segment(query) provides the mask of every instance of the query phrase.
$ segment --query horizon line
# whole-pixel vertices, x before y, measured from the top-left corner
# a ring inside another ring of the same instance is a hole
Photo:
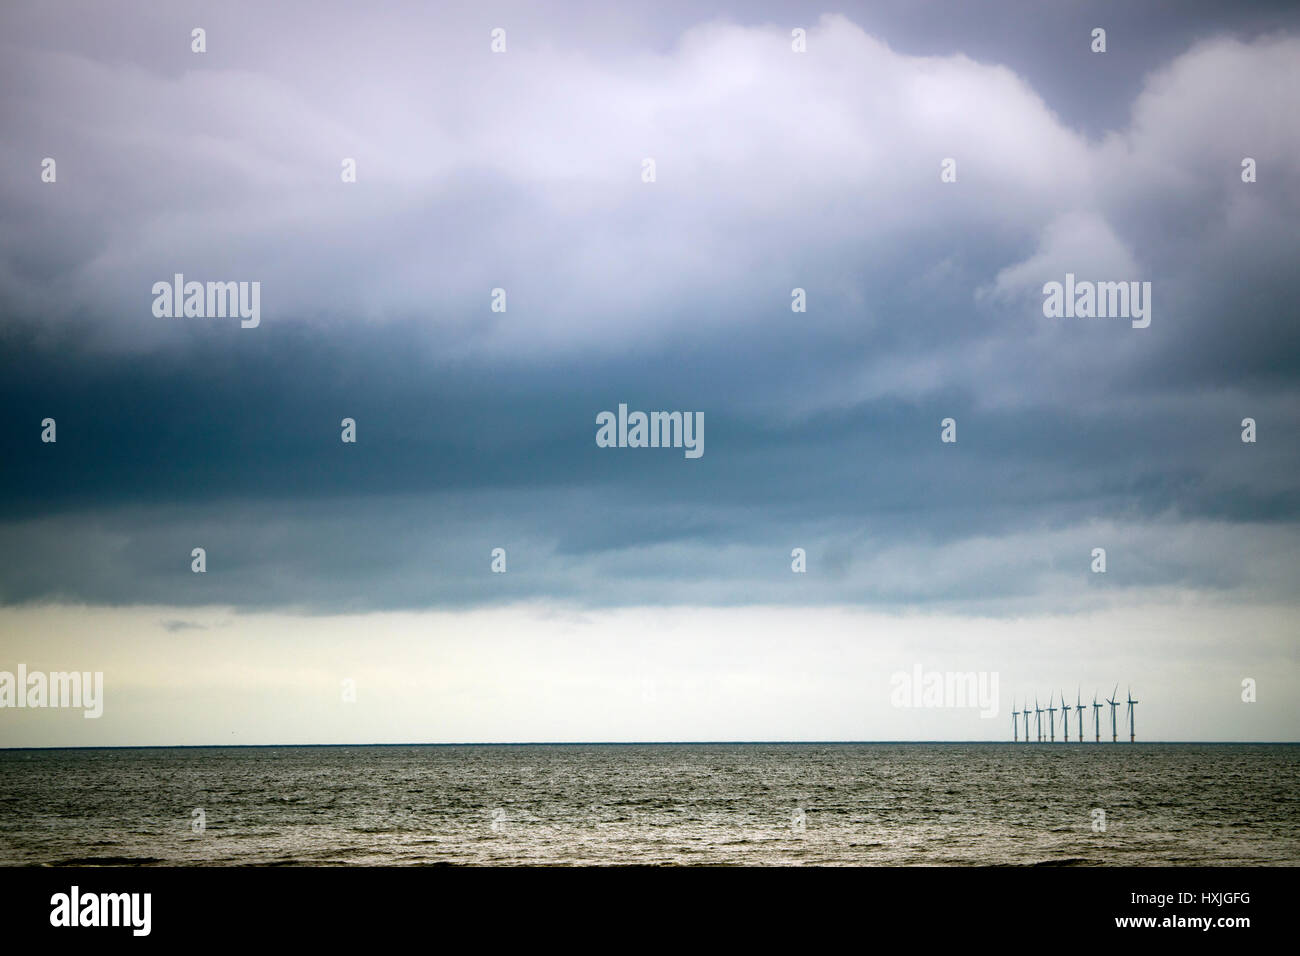
[[[1078,741],[932,740],[662,740],[606,741],[589,741],[423,742],[213,744],[149,744],[24,746],[0,747],[0,751],[187,749],[372,747],[554,747],[577,746],[764,746],[895,745],[972,745],[981,746],[1004,745],[1023,747],[1030,744],[1048,746],[1084,743],[1093,746],[1135,746],[1145,744],[1174,745],[1300,745],[1298,740],[1149,740],[1137,742]]]

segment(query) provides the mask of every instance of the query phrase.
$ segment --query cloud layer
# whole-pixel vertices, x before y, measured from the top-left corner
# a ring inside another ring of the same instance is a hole
[[[456,21],[446,44],[329,8],[303,24],[251,12],[209,25],[209,54],[188,53],[188,22],[160,20],[108,58],[22,9],[1,65],[5,127],[0,203],[0,388],[6,468],[0,476],[0,599],[372,610],[550,598],[594,604],[789,602],[1064,610],[1193,590],[1237,601],[1290,599],[1297,591],[1297,277],[1300,141],[1292,100],[1300,49],[1295,33],[1207,37],[1149,68],[1135,99],[1105,127],[1064,115],[1017,72],[988,58],[906,52],[837,15],[809,24],[807,54],[791,53],[789,26],[714,20],[685,26],[667,43],[603,42],[599,21],[559,43],[555,32],[510,26],[508,54],[491,55],[485,25]],[[595,448],[595,414],[618,406],[704,411],[709,426],[706,456]],[[1065,274],[1154,284],[1153,324],[1043,318],[1041,285]],[[263,324],[153,317],[150,287],[174,275],[262,282]],[[488,553],[507,546],[510,573],[489,575]],[[809,575],[789,574],[791,548],[809,550]],[[1111,554],[1105,579],[1087,572],[1096,546]],[[209,549],[209,574],[189,573],[193,546]],[[39,182],[41,157],[58,159],[58,184]],[[338,441],[343,416],[358,420],[358,445]],[[37,442],[44,417],[58,419],[58,444]],[[958,420],[958,444],[940,444],[939,422]],[[1240,442],[1242,417],[1259,421],[1259,443]],[[359,182],[339,182],[342,158],[357,158]],[[808,312],[790,312],[794,287],[807,290]],[[496,287],[508,290],[508,312],[489,311]],[[1257,161],[1258,183],[1240,181],[1245,156]],[[940,182],[940,162],[952,157],[958,182]],[[655,159],[657,182],[641,182],[644,158]]]

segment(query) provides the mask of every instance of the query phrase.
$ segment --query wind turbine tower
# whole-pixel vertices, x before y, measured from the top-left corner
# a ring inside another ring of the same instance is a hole
[[[1085,707],[1081,702],[1081,688],[1077,688],[1076,695],[1076,705],[1078,725],[1078,742],[1083,742],[1084,738],[1083,723],[1083,719]]]
[[[1068,742],[1069,738],[1068,727],[1068,716],[1070,709],[1069,705],[1065,704],[1064,694],[1062,692],[1061,705],[1061,709],[1063,717],[1063,742]]]
[[[1135,731],[1134,722],[1135,706],[1139,701],[1132,699],[1131,694],[1131,688],[1128,689],[1127,696],[1127,700],[1128,714],[1130,726],[1130,743],[1135,742]]]
[[[1100,725],[1099,723],[1100,711],[1104,705],[1097,701],[1097,695],[1095,691],[1094,696],[1094,700],[1091,705],[1094,710],[1094,720],[1095,742],[1100,742]]]
[[[1018,718],[1019,714],[1015,708],[1014,699],[1013,697],[1013,708],[1011,712],[1011,720],[1013,728],[1013,741],[1018,743]]]
[[[1049,694],[1049,708],[1047,709],[1049,714],[1049,730],[1051,742],[1054,742],[1055,737],[1054,716],[1056,709],[1051,703],[1052,698]]]
[[[1043,738],[1042,732],[1041,719],[1042,710],[1038,705],[1037,699],[1035,699],[1035,710],[1037,739],[1041,743]]]
[[[1112,742],[1117,742],[1116,710],[1120,702],[1116,700],[1112,697],[1107,698],[1107,702],[1110,706],[1111,710],[1112,736]],[[1117,693],[1117,683],[1112,693],[1113,694]]]

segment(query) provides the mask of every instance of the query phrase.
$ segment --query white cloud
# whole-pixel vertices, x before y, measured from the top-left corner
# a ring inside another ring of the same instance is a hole
[[[1043,281],[1062,281],[1066,273],[1074,273],[1079,280],[1102,281],[1133,281],[1141,278],[1141,271],[1131,252],[1102,216],[1090,211],[1071,211],[1051,221],[1044,230],[1038,249],[1027,259],[1000,271],[991,287],[979,290],[976,296],[988,296],[1004,304],[1012,303],[1027,293],[1041,297]]]

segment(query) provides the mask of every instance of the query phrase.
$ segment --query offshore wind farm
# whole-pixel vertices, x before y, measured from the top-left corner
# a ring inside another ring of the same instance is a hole
[[[1084,714],[1088,706],[1082,702],[1081,687],[1076,690],[1076,705],[1069,705],[1063,690],[1059,695],[1059,706],[1054,704],[1056,692],[1049,694],[1047,708],[1039,707],[1039,698],[1035,695],[1033,710],[1029,708],[1027,695],[1021,709],[1017,710],[1014,697],[1010,714],[1013,734],[1013,742],[1057,743],[1055,715],[1059,709],[1061,716],[1061,743],[1067,743],[1071,741],[1069,713],[1073,708],[1076,712],[1074,743],[1086,743]],[[1091,706],[1093,710],[1093,743],[1102,743],[1100,713],[1103,706],[1109,705],[1111,709],[1111,743],[1119,743],[1119,726],[1117,722],[1117,709],[1122,704],[1126,706],[1126,721],[1128,725],[1130,743],[1136,743],[1135,716],[1136,706],[1140,701],[1133,698],[1131,686],[1127,689],[1124,701],[1117,698],[1119,684],[1116,683],[1111,695],[1105,698],[1106,704],[1101,704],[1095,692]],[[1035,716],[1035,737],[1031,740],[1029,725],[1030,714]],[[1047,732],[1044,736],[1043,713],[1047,714]],[[1023,717],[1023,736],[1020,730]]]

